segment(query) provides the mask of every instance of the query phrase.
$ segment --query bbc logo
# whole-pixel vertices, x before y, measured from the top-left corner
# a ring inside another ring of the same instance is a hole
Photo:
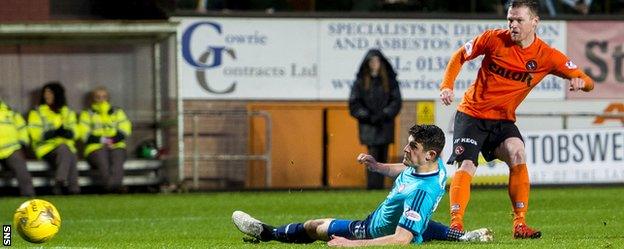
[[[3,229],[2,228],[3,234],[3,246],[11,246],[11,225],[2,225]]]

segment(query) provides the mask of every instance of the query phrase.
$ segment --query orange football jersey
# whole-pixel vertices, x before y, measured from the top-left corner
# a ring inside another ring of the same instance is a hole
[[[581,78],[585,83],[583,90],[588,91],[593,89],[593,81],[585,74],[570,60],[564,54],[550,46],[536,36],[534,41],[528,48],[523,48],[512,41],[508,30],[499,29],[486,31],[469,42],[455,52],[449,63],[440,89],[448,88],[453,89],[455,79],[465,61],[484,55],[483,60],[475,81],[466,91],[458,110],[476,118],[495,120],[516,120],[515,111],[518,106],[535,86],[549,73],[566,79]]]

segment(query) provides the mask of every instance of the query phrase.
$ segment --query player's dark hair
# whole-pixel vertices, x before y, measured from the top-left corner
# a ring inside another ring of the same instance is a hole
[[[415,125],[410,128],[409,133],[414,139],[417,142],[423,145],[424,150],[433,150],[437,153],[438,157],[440,156],[445,144],[445,136],[443,131],[438,127],[434,125]]]
[[[51,90],[54,96],[54,100],[52,104],[51,106],[50,104],[50,109],[58,113],[63,106],[67,105],[67,103],[65,95],[65,91],[63,87],[60,82],[56,81],[48,82],[48,83],[42,87],[41,94],[39,102],[41,104],[46,104],[44,97],[44,91],[47,89]]]
[[[509,8],[526,7],[531,11],[534,16],[538,16],[539,10],[539,5],[537,1],[531,0],[511,0],[509,4]]]

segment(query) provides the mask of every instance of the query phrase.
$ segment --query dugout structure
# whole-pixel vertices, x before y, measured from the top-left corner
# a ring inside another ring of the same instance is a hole
[[[172,157],[174,168],[169,173],[175,177],[175,156],[177,152],[177,140],[167,138],[176,137],[177,99],[175,69],[177,23],[158,21],[63,21],[56,22],[0,23],[0,73],[2,77],[0,88],[0,98],[13,108],[24,115],[37,104],[41,86],[50,81],[60,81],[65,87],[69,107],[78,113],[88,107],[88,92],[97,86],[105,86],[110,92],[111,103],[124,109],[133,124],[133,134],[127,139],[129,160],[138,159],[134,148],[147,141],[155,143],[158,148],[165,148],[166,152],[160,159],[165,162]],[[140,168],[144,160],[135,160],[129,164]],[[151,163],[143,165],[149,167]]]

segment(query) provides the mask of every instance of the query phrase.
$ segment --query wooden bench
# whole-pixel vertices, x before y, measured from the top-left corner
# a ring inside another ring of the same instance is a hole
[[[124,171],[123,186],[154,186],[159,185],[164,182],[163,169],[163,161],[157,160],[127,160],[124,165]],[[43,161],[27,161],[27,169],[32,174],[33,187],[43,187],[52,186],[53,182],[49,169],[49,165]],[[79,184],[81,187],[94,186],[95,182],[92,177],[94,172],[86,161],[79,161],[77,165],[79,173]],[[13,172],[8,171],[4,166],[0,172],[0,187],[18,187],[17,180],[13,177]]]

